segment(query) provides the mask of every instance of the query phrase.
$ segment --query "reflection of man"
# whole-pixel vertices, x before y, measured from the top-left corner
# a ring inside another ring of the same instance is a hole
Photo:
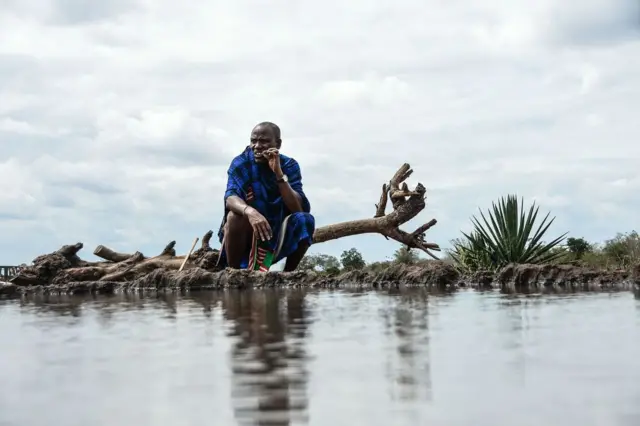
[[[228,170],[227,188],[224,196],[225,204],[225,214],[218,234],[222,245],[219,264],[233,268],[243,268],[266,271],[273,264],[286,257],[285,271],[295,270],[311,243],[315,227],[314,217],[310,213],[310,204],[303,191],[300,168],[296,160],[279,153],[281,145],[280,130],[278,126],[269,122],[263,122],[254,127],[251,134],[250,144],[243,153],[234,158]]]

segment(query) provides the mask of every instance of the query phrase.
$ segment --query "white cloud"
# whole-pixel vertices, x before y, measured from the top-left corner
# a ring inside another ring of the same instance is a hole
[[[246,0],[178,3],[167,0],[108,0],[89,5],[76,0],[9,0],[0,11],[0,138],[2,142],[0,223],[2,263],[20,263],[69,242],[84,241],[87,255],[100,242],[121,250],[157,251],[172,238],[186,251],[194,237],[219,226],[227,162],[246,145],[251,126],[266,119],[279,123],[283,129],[284,151],[299,160],[318,224],[373,216],[381,185],[405,161],[415,169],[410,183],[422,182],[428,189],[428,208],[409,227],[436,217],[439,221],[429,238],[444,245],[470,223],[468,217],[506,193],[516,193],[558,216],[552,230],[600,240],[637,226],[639,145],[640,47],[638,2],[631,0],[508,2],[469,0],[458,2],[402,0],[386,5],[368,1],[284,2],[257,3]],[[380,236],[361,236],[324,244],[313,249],[335,254],[356,244],[370,261],[386,257],[397,247]]]
[[[541,0],[534,2],[528,2],[524,0],[515,0],[507,3],[498,1],[472,1],[479,10],[478,16],[484,15],[485,19],[473,20],[472,32],[482,44],[497,49],[503,48],[532,47],[538,45],[575,45],[606,44],[638,36],[638,18],[640,14],[640,6],[636,0],[586,0],[578,3],[555,0]]]
[[[405,82],[394,76],[387,76],[382,78],[378,76],[369,74],[365,75],[363,79],[355,80],[327,81],[321,86],[319,96],[320,101],[325,103],[330,106],[334,107],[351,103],[363,105],[370,104],[377,106],[382,106],[407,99],[411,93],[409,85]]]

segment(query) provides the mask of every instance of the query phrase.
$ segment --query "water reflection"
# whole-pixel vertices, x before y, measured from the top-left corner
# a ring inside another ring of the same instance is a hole
[[[90,301],[95,300],[94,296],[84,296],[36,295],[26,297],[20,301],[20,305],[25,311],[29,311],[41,314],[54,314],[62,316],[80,317],[83,309],[83,305]]]
[[[499,328],[502,332],[503,336],[500,340],[509,358],[505,360],[505,364],[508,368],[508,377],[514,385],[525,386],[526,382],[526,344],[529,322],[527,317],[530,311],[528,309],[530,301],[528,299],[519,297],[504,297],[499,300],[500,311],[500,315],[497,319]]]
[[[307,336],[309,323],[305,303],[305,290],[299,289],[285,290],[272,289],[261,291],[230,291],[225,294],[222,301],[223,316],[234,323],[231,335],[237,337],[230,355],[232,373],[232,396],[236,418],[242,424],[253,422],[257,424],[288,425],[292,419],[305,422],[308,402],[306,389],[308,378],[306,366],[307,355],[305,349],[305,340]]]
[[[384,309],[381,313],[385,326],[385,335],[395,348],[389,351],[386,366],[390,387],[390,395],[392,399],[411,401],[422,399],[429,402],[432,397],[429,334],[429,294],[427,290],[421,289],[417,291],[401,291],[397,289],[390,289],[387,294],[394,296],[394,304],[388,309]]]
[[[69,425],[103,424],[169,425],[182,424],[236,424],[279,425],[308,424],[444,424],[451,425],[528,424],[637,425],[637,385],[640,373],[635,361],[640,355],[640,304],[637,293],[607,293],[507,294],[497,291],[465,291],[439,295],[420,288],[373,290],[342,290],[276,289],[151,295],[83,296],[43,296],[0,302],[1,364],[16,367],[0,370],[0,424],[48,425],[52,416]]]

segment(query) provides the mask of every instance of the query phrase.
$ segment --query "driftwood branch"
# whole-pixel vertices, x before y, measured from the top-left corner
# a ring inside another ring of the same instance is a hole
[[[106,260],[113,262],[120,262],[128,259],[132,255],[130,254],[118,253],[102,245],[98,245],[92,254]]]
[[[64,246],[52,253],[37,257],[31,266],[25,268],[12,280],[16,285],[25,286],[66,284],[77,282],[93,282],[97,283],[124,282],[148,279],[147,286],[161,279],[158,273],[191,274],[197,278],[198,274],[219,271],[218,263],[219,251],[211,248],[210,241],[214,234],[210,229],[203,237],[200,248],[193,251],[198,241],[197,237],[187,255],[176,255],[176,241],[169,242],[157,256],[145,257],[141,252],[129,253],[121,253],[102,245],[97,246],[93,253],[106,261],[94,262],[86,262],[79,258],[78,253],[83,247],[82,243]],[[374,217],[329,225],[316,229],[313,239],[315,244],[349,236],[367,233],[376,233],[399,242],[410,248],[417,248],[437,259],[430,250],[440,251],[439,245],[426,241],[425,232],[438,222],[434,219],[421,226],[411,233],[401,230],[400,226],[416,217],[426,207],[426,188],[420,183],[411,191],[405,181],[414,172],[408,164],[403,164],[393,176],[389,182],[382,185],[382,191]],[[391,212],[385,213],[389,199],[393,207]]]
[[[382,192],[380,198],[379,203],[375,205],[376,207],[376,211],[375,218],[382,217],[385,215],[386,208],[389,195],[389,188],[387,184],[383,184],[382,188]]]
[[[167,244],[160,254],[160,256],[165,257],[171,257],[176,255],[175,247],[176,243],[176,241],[171,241],[171,242]]]
[[[203,237],[201,243],[201,250],[209,250],[211,249],[210,245],[210,241],[213,235],[213,231],[209,230]]]
[[[425,241],[425,232],[437,223],[434,218],[411,233],[406,232],[399,229],[401,225],[415,218],[426,206],[426,188],[418,182],[414,190],[409,190],[408,186],[405,181],[413,172],[409,164],[404,163],[398,170],[391,179],[388,185],[383,185],[380,200],[376,207],[376,213],[374,218],[351,221],[326,226],[317,229],[314,235],[314,244],[324,242],[343,237],[368,233],[377,233],[406,245],[410,248],[417,248],[423,251],[433,258],[438,259],[430,250],[440,251],[439,245]],[[393,207],[393,211],[385,215],[386,204],[390,197]]]
[[[433,219],[416,229],[411,235],[415,238],[415,237],[419,237],[424,238],[424,236],[425,232],[438,223],[436,219]]]

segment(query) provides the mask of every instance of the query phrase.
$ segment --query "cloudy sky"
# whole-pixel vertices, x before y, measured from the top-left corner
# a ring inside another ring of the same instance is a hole
[[[503,194],[516,193],[558,217],[551,231],[602,242],[620,231],[637,230],[640,205],[640,13],[638,0],[510,0],[443,0],[347,1],[149,0],[0,0],[0,195],[0,264],[18,264],[69,243],[85,242],[84,258],[93,259],[92,250],[100,242],[120,251],[140,250],[151,256],[174,238],[180,251],[187,251],[194,238],[220,225],[226,166],[246,146],[252,125],[267,119],[281,125],[284,152],[300,161],[306,190],[319,225],[372,216],[381,186],[404,161],[415,169],[410,183],[422,182],[428,189],[428,207],[406,230],[435,217],[439,221],[428,237],[445,247],[468,226],[470,216]],[[377,235],[345,238],[319,245],[312,249],[336,255],[356,245],[370,262],[391,255],[398,245]]]

